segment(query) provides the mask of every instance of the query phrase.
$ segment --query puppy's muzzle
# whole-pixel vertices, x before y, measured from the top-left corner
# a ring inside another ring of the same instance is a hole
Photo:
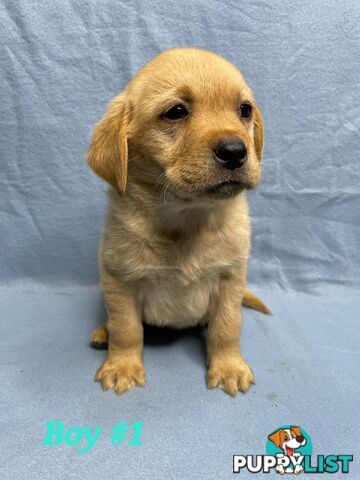
[[[223,167],[227,169],[232,171],[241,167],[245,163],[247,154],[247,150],[245,144],[239,139],[222,139],[216,146],[213,151],[215,160]]]

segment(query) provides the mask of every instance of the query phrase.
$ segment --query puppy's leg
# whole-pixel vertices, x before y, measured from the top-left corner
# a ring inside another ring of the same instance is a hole
[[[253,372],[241,355],[239,342],[240,340],[241,316],[240,308],[244,291],[234,279],[221,280],[220,294],[216,301],[211,302],[209,314],[207,350],[208,348],[208,377],[207,382],[208,388],[213,388],[217,387],[222,389],[227,393],[234,397],[239,389],[245,393],[253,382],[255,383]]]
[[[101,382],[104,390],[113,388],[116,393],[120,394],[135,386],[143,386],[145,383],[145,372],[142,359],[143,345],[143,328],[140,309],[136,302],[135,293],[126,288],[115,278],[106,274],[102,282],[103,290],[108,313],[108,317],[107,328],[109,337],[108,342],[108,351],[107,358],[98,371],[96,375],[96,380]]]

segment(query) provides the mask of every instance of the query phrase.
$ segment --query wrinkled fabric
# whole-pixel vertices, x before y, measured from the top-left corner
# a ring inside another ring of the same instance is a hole
[[[264,455],[267,435],[279,426],[292,423],[305,429],[311,435],[315,455],[344,454],[356,455],[348,479],[359,479],[357,410],[359,358],[358,324],[360,265],[360,177],[359,146],[360,8],[358,0],[246,1],[105,0],[1,0],[0,5],[0,340],[0,424],[1,476],[6,479],[124,478],[135,479],[231,479],[233,454]],[[86,339],[94,327],[107,319],[98,286],[97,251],[105,210],[105,184],[90,171],[85,160],[92,127],[101,118],[110,99],[122,89],[139,68],[162,50],[177,46],[195,46],[217,51],[239,67],[253,89],[264,118],[266,133],[261,186],[249,195],[253,234],[248,283],[273,311],[272,318],[244,309],[243,352],[255,372],[257,383],[247,394],[231,398],[218,390],[206,391],[205,331],[161,332],[155,329],[145,333],[146,386],[117,397],[111,392],[103,393],[93,378],[106,353],[90,349]],[[101,426],[105,432],[90,452],[81,454],[64,445],[43,447],[47,420],[59,420],[70,426]],[[110,446],[111,429],[117,421],[143,421],[142,447]],[[258,478],[243,471],[241,478]]]
[[[360,9],[357,1],[341,3],[321,1],[281,2],[197,2],[75,1],[65,0],[54,2],[26,1],[1,3],[2,26],[0,33],[1,55],[0,190],[2,261],[0,279],[3,283],[34,281],[47,284],[95,284],[97,280],[96,253],[105,204],[105,185],[87,167],[85,157],[92,127],[102,115],[110,99],[123,88],[140,67],[163,49],[181,45],[196,46],[216,51],[235,63],[242,71],[253,89],[264,116],[266,131],[262,185],[249,195],[253,225],[253,245],[249,273],[250,282],[254,284],[309,291],[331,284],[358,286],[360,278],[359,184],[360,178],[359,145],[360,107],[358,100],[360,59]]]

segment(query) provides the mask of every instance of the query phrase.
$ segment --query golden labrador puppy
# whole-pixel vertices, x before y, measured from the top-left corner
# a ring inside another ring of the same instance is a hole
[[[145,372],[143,364],[143,322],[154,325],[181,328],[207,323],[208,388],[218,387],[234,396],[238,390],[246,392],[254,379],[252,371],[241,355],[239,343],[241,320],[240,303],[268,313],[267,308],[250,292],[245,289],[250,240],[250,227],[245,189],[255,189],[260,179],[263,142],[263,123],[250,88],[237,68],[215,53],[191,48],[179,48],[165,51],[146,65],[111,103],[106,113],[94,130],[88,157],[89,166],[113,187],[109,194],[109,208],[100,248],[100,265],[101,283],[108,314],[107,324],[98,328],[91,337],[93,345],[108,343],[108,356],[95,376],[105,389],[114,389],[117,394],[145,383]]]

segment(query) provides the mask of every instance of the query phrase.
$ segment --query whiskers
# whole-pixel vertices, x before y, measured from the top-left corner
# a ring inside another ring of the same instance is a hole
[[[149,176],[152,177],[157,177],[157,175],[156,174],[152,174],[144,171],[142,170],[137,169],[137,171],[143,175]]]
[[[173,187],[169,181],[167,181],[164,186],[162,190],[163,202],[165,207],[167,204],[167,200],[166,196],[172,192],[173,188]]]
[[[173,188],[170,181],[166,178],[166,171],[162,172],[160,175],[147,172],[143,170],[141,170],[137,168],[137,170],[141,175],[145,175],[154,178],[156,178],[154,189],[157,190],[161,185],[161,194],[164,205],[165,205],[166,207],[169,194],[172,192]],[[133,158],[139,158],[140,156]]]
[[[159,186],[160,182],[166,177],[166,171],[163,172],[163,173],[159,175],[156,182],[155,189]]]
[[[156,185],[155,189],[158,185],[159,181],[160,181],[162,176],[166,174],[166,172],[163,172],[159,177],[158,173],[151,173],[145,170],[143,170],[138,166],[142,165],[138,163],[136,166],[136,172],[142,175],[149,177],[156,178]],[[129,159],[129,163],[136,162],[134,161],[145,159],[147,155],[141,154],[138,155]]]
[[[162,185],[161,195],[162,195],[164,205],[166,206],[167,202],[167,195],[171,192],[173,188],[170,182],[166,177],[166,171],[163,172],[163,173],[158,176],[155,186],[155,190],[156,189],[161,185]]]

